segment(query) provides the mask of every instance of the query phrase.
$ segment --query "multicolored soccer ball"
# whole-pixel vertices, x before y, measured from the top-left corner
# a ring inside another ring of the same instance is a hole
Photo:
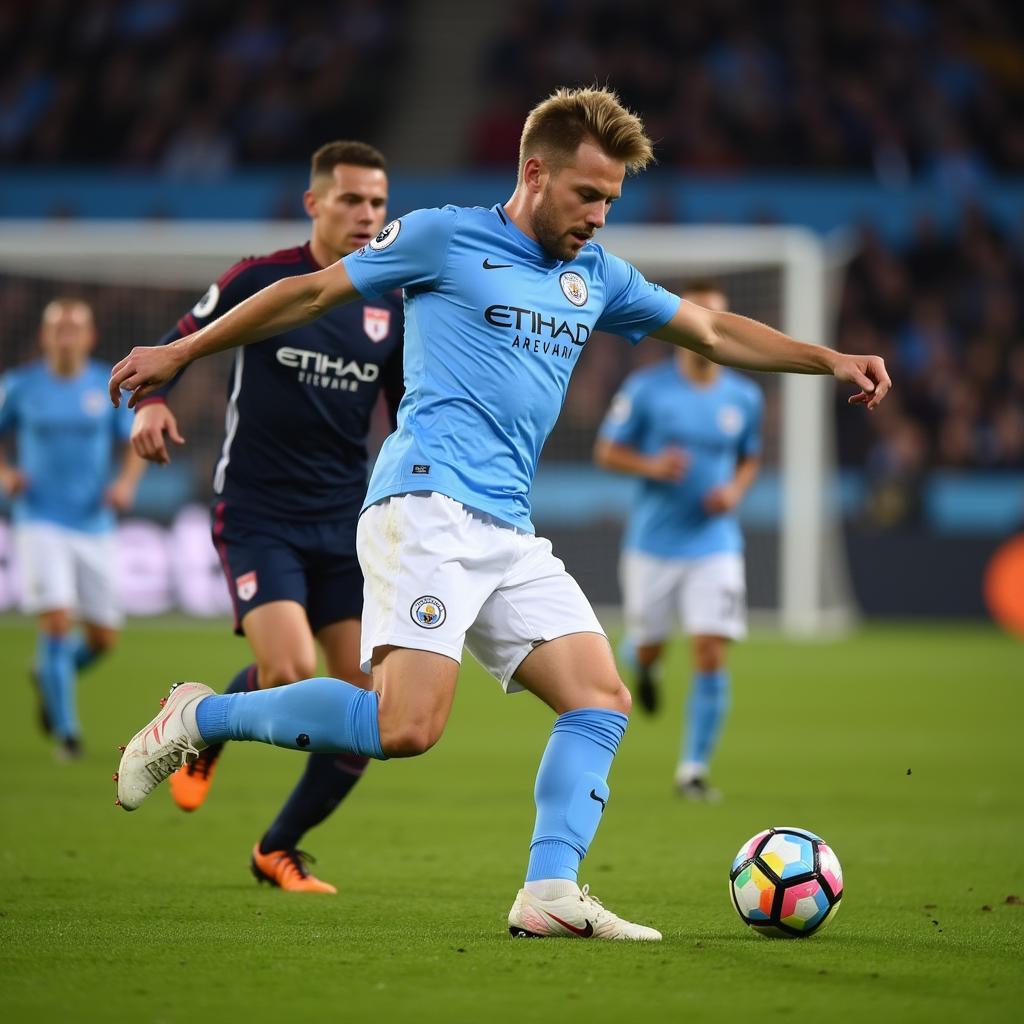
[[[841,866],[834,852],[820,837],[806,830],[794,827],[776,827],[759,832],[740,848],[730,870],[730,892],[733,903],[742,920],[762,935],[773,937],[803,938],[814,934],[836,915],[843,895],[843,879]]]

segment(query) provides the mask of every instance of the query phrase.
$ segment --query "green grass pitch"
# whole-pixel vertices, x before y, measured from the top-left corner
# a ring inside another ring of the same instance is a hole
[[[668,709],[654,721],[635,715],[611,776],[612,802],[581,876],[610,907],[663,930],[663,944],[642,945],[510,940],[504,918],[521,880],[533,818],[532,782],[552,716],[527,694],[508,698],[471,662],[466,665],[449,730],[436,750],[417,760],[373,765],[349,802],[306,840],[322,876],[340,885],[338,897],[296,896],[256,886],[247,871],[248,852],[302,768],[300,755],[248,743],[228,748],[208,804],[190,817],[175,810],[164,788],[131,816],[113,807],[116,746],[151,716],[169,681],[197,677],[222,686],[246,655],[221,624],[133,623],[116,655],[81,684],[87,756],[80,764],[58,764],[34,726],[25,671],[34,642],[29,625],[9,618],[0,622],[3,711],[0,872],[0,1014],[4,1021],[484,1021],[559,1019],[590,1021],[789,1019],[919,1021],[1016,1019],[1024,991],[1024,908],[1007,897],[1024,897],[1024,799],[1021,728],[1024,717],[1024,648],[983,626],[871,627],[849,639],[798,645],[762,634],[734,651],[734,707],[715,770],[726,801],[714,807],[683,803],[670,792],[686,663],[679,643],[667,668]],[[727,897],[727,871],[739,844],[764,826],[807,826],[830,841],[846,869],[846,896],[836,922],[810,941],[766,941],[741,925]]]

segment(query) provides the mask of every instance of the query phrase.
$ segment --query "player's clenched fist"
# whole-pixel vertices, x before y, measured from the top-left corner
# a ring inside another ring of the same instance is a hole
[[[173,378],[184,363],[174,344],[159,346],[133,348],[130,353],[113,367],[109,383],[109,395],[115,407],[120,406],[121,390],[133,392],[128,402],[129,408],[134,408],[139,400]]]
[[[180,435],[175,416],[163,401],[154,401],[137,410],[131,433],[131,443],[136,454],[147,460],[161,464],[169,464],[170,458],[166,443],[167,438],[179,445],[184,444],[186,440]]]

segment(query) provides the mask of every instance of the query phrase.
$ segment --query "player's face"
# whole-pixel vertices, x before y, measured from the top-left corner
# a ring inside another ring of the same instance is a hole
[[[95,341],[95,330],[91,310],[84,304],[69,305],[50,305],[44,312],[41,331],[41,347],[48,362],[58,373],[65,374],[74,373],[84,364]]]
[[[333,169],[331,176],[318,178],[305,195],[306,210],[314,223],[314,234],[320,245],[337,259],[354,251],[369,242],[381,229],[385,221],[388,193],[387,175],[383,170],[338,163]]]
[[[611,204],[620,197],[626,164],[609,156],[593,142],[585,141],[580,144],[572,161],[547,175],[533,211],[533,230],[543,249],[559,260],[574,260],[583,247],[604,224]]]

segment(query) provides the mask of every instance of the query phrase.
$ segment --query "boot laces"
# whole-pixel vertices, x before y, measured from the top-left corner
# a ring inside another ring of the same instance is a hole
[[[194,747],[187,735],[182,735],[169,743],[159,755],[155,757],[146,764],[146,770],[156,783],[160,783],[176,771],[199,755],[199,751]]]

